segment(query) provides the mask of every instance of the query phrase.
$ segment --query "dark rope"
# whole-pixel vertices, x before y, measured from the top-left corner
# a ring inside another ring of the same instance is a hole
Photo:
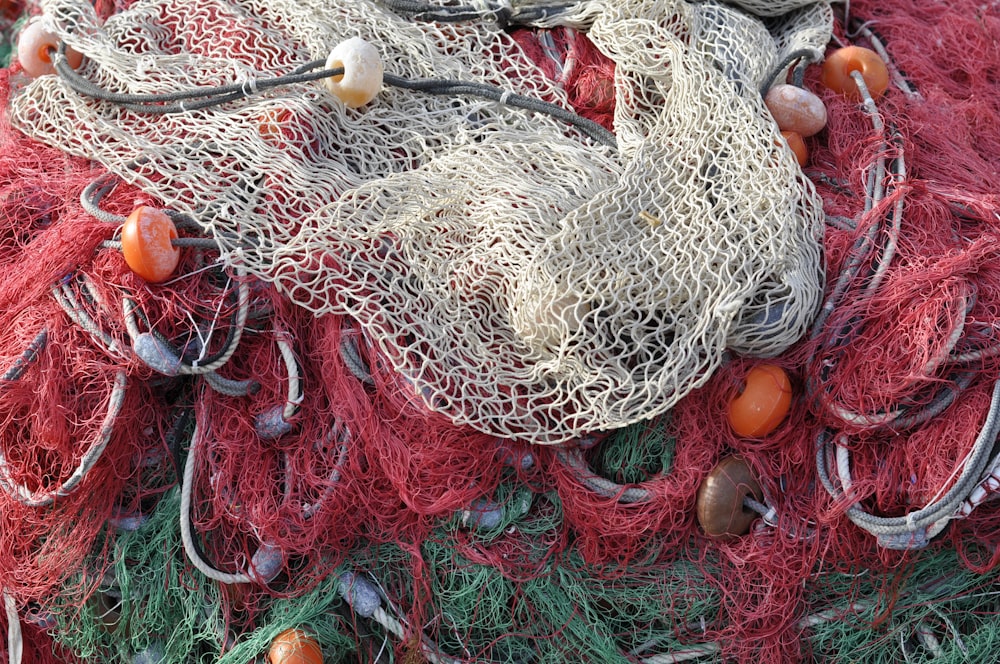
[[[75,71],[65,59],[65,45],[61,45],[54,61],[55,69],[73,90],[80,95],[107,102],[136,113],[159,114],[182,113],[205,109],[247,98],[262,91],[293,84],[314,81],[345,74],[343,68],[313,70],[326,64],[320,59],[302,65],[290,74],[243,83],[158,94],[129,94],[112,92],[98,86]],[[395,87],[437,95],[459,95],[480,97],[512,107],[548,115],[575,127],[597,142],[614,148],[618,145],[614,134],[598,124],[560,106],[514,93],[486,84],[440,79],[408,79],[386,72],[383,81]]]
[[[439,79],[424,79],[410,80],[391,74],[384,74],[384,80],[389,84],[403,89],[416,90],[430,94],[441,95],[449,94],[482,97],[512,107],[548,115],[576,127],[595,141],[613,148],[618,148],[615,135],[599,124],[576,114],[557,105],[507,91],[491,85]]]
[[[0,382],[10,382],[19,380],[28,368],[37,361],[39,353],[43,350],[47,343],[47,329],[43,328],[29,344],[20,357],[17,358],[11,366],[0,378]]]
[[[496,4],[486,8],[479,8],[467,5],[442,6],[415,0],[383,0],[383,4],[394,13],[410,15],[415,20],[426,22],[450,23],[479,20],[485,18],[494,20],[500,28],[506,28],[512,25],[526,25],[564,13],[568,9],[575,6],[571,3],[563,3],[540,7],[516,8],[512,9]]]
[[[801,59],[809,63],[813,62],[816,54],[816,49],[802,48],[804,49],[798,49],[789,54],[775,66],[764,80],[759,90],[762,97],[766,96],[767,92],[772,86],[779,75],[795,62]]]

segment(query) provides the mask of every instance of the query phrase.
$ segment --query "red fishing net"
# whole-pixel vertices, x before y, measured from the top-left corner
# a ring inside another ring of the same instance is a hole
[[[133,571],[198,606],[184,633],[205,657],[241,658],[296,616],[333,641],[338,630],[350,632],[340,655],[377,660],[383,647],[404,661],[529,661],[543,651],[586,661],[612,656],[648,664],[716,656],[744,663],[831,660],[832,622],[878,633],[918,600],[907,582],[921,560],[950,551],[975,575],[993,574],[1000,560],[999,471],[995,466],[1000,271],[998,185],[1000,166],[1000,10],[964,0],[946,4],[895,1],[838,4],[831,50],[849,42],[884,50],[893,84],[867,108],[820,85],[819,65],[771,69],[820,95],[829,117],[825,130],[805,140],[810,154],[804,173],[823,201],[826,281],[821,308],[801,342],[765,361],[735,352],[665,414],[544,448],[496,435],[478,413],[456,417],[448,395],[398,370],[398,356],[436,357],[410,332],[379,340],[380,308],[369,301],[350,304],[359,317],[308,312],[311,293],[277,286],[288,274],[321,274],[338,257],[325,253],[277,268],[271,283],[249,274],[190,215],[174,214],[183,255],[175,277],[153,286],[131,272],[117,244],[120,224],[135,206],[166,204],[87,161],[45,146],[11,127],[6,111],[18,68],[0,71],[0,370],[0,588],[43,627],[24,622],[25,663],[74,662],[74,653],[52,649],[46,629],[71,643],[71,626],[50,624],[48,611],[77,618],[103,593],[155,613],[153,593],[130,598],[121,550],[161,552],[165,569]],[[578,114],[614,131],[616,64],[579,26],[509,28],[514,41]],[[751,369],[766,362],[787,372],[794,397],[778,428],[759,436],[736,435],[726,418]],[[701,489],[732,456],[753,481],[736,487],[735,516],[750,515],[749,533],[714,539],[700,521]],[[223,39],[183,45],[205,55],[264,49],[269,38],[252,17],[222,26]],[[267,172],[266,206],[287,204],[289,234],[303,230],[293,184]],[[363,248],[392,269],[399,237],[383,233]],[[293,115],[284,114],[263,136],[304,139]],[[327,301],[357,298],[332,282]],[[86,646],[110,653],[108,630]],[[976,630],[941,621],[937,634]],[[142,531],[169,507],[162,531]],[[343,589],[356,570],[364,592]],[[109,17],[125,8],[103,2],[98,13]],[[184,16],[159,17],[171,33]],[[136,657],[168,646],[144,642]],[[203,215],[233,215],[205,204]],[[757,326],[774,325],[768,307]]]

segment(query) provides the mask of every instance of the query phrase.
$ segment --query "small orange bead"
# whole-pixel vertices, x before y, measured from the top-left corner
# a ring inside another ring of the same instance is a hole
[[[129,216],[123,226],[121,235],[122,251],[126,262],[132,271],[150,283],[159,283],[167,280],[172,275],[180,260],[180,250],[171,244],[178,236],[175,224],[164,211],[146,206],[142,206],[135,209]]]
[[[49,32],[40,21],[34,21],[26,26],[18,37],[18,59],[25,73],[34,78],[56,73],[52,61],[53,53],[58,50],[59,42],[56,36]],[[75,69],[81,66],[83,55],[67,47],[66,58],[71,67]]]
[[[889,87],[889,72],[885,63],[877,53],[867,48],[856,46],[848,46],[835,51],[827,57],[822,67],[820,81],[826,87],[855,101],[861,101],[861,94],[856,82],[850,74],[855,71],[860,72],[873,99],[879,99]]]
[[[782,368],[775,365],[762,364],[754,367],[749,371],[745,379],[745,388],[730,402],[728,417],[730,425],[736,434],[743,437],[759,437],[767,435],[776,429],[785,418],[790,409],[792,393],[790,382],[787,374]]]
[[[290,629],[281,633],[273,640],[268,653],[268,664],[322,664],[323,660],[322,652],[317,641],[301,630],[295,629]]]
[[[781,135],[785,139],[786,143],[793,152],[800,167],[805,167],[808,161],[808,149],[801,135],[796,132],[790,131],[781,131]]]

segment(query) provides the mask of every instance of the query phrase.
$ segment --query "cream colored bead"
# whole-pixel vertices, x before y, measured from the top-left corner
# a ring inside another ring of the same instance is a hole
[[[326,87],[349,108],[357,108],[371,101],[380,92],[383,82],[383,67],[379,53],[373,45],[358,37],[353,37],[335,46],[326,62],[326,69],[344,68],[344,75],[325,79]]]
[[[788,84],[779,84],[772,87],[768,92],[765,98],[765,103],[781,130],[795,132],[804,137],[812,136],[820,131],[825,127],[827,120],[827,112],[821,99],[811,91]]]
[[[36,20],[26,25],[19,35],[17,47],[18,53],[18,59],[25,73],[34,78],[56,73],[51,59],[59,44],[57,37],[47,29],[42,21]],[[66,56],[68,62],[73,69],[78,68],[82,61],[82,55],[71,49],[67,49]]]

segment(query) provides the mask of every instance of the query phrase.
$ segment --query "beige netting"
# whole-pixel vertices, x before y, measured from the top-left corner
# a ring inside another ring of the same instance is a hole
[[[616,62],[616,149],[600,146],[556,119],[470,98],[441,97],[389,87],[363,109],[347,110],[318,82],[280,88],[217,109],[162,116],[141,115],[76,95],[55,75],[38,79],[17,94],[12,113],[21,129],[69,152],[92,158],[159,197],[168,207],[195,213],[225,247],[225,258],[274,283],[311,311],[350,313],[432,407],[483,430],[545,444],[565,441],[586,432],[614,428],[662,412],[707,378],[729,349],[764,356],[777,354],[799,338],[816,309],[822,286],[820,251],[821,205],[763,107],[757,88],[789,52],[820,48],[829,37],[830,13],[826,3],[778,3],[789,13],[763,21],[729,4],[609,0],[580,3],[561,13],[566,22],[583,25],[599,48]],[[523,56],[510,36],[487,20],[448,24],[421,23],[361,0],[140,0],[102,25],[85,0],[46,0],[43,9],[59,35],[88,58],[80,73],[106,89],[132,93],[157,93],[241,81],[252,91],[255,80],[283,73],[326,55],[338,42],[357,35],[378,46],[387,72],[411,78],[447,78],[496,84],[517,93],[565,105],[565,95]]]

